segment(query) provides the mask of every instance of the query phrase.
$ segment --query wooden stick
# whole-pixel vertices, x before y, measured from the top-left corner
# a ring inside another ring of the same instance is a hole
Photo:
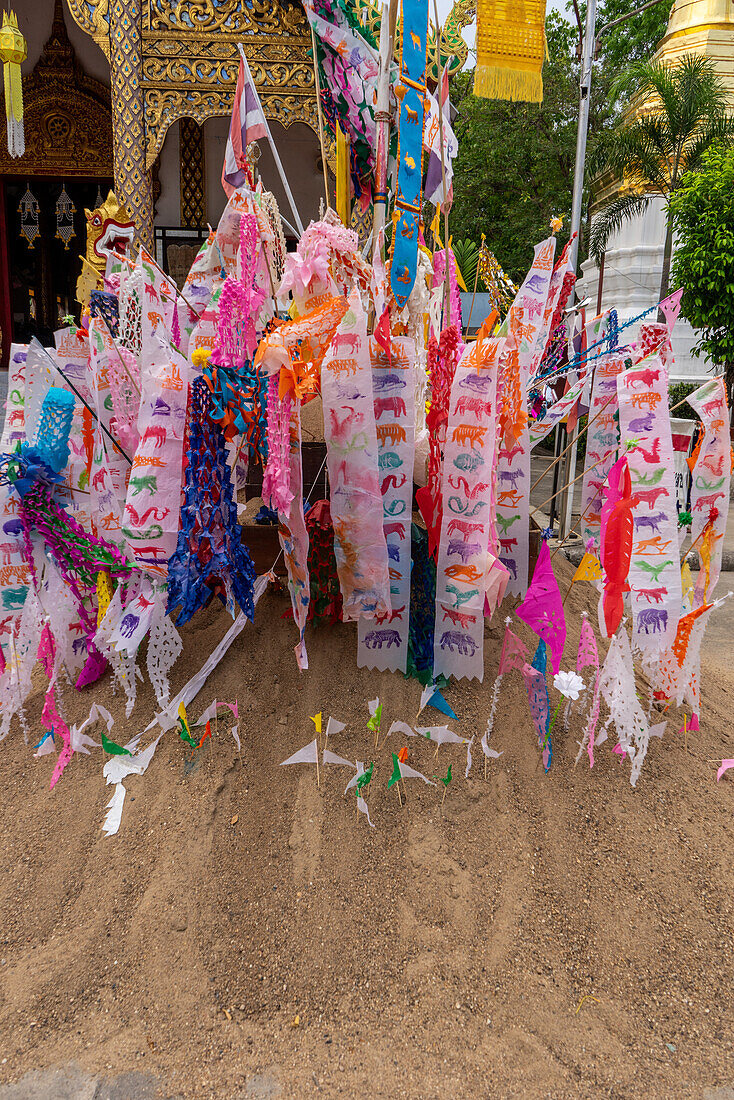
[[[539,483],[560,461],[573,446],[573,440],[551,463],[536,480],[531,486],[530,493]],[[577,434],[576,439],[581,437],[614,399],[614,394],[601,407],[598,411]]]
[[[327,162],[326,158],[324,136],[323,119],[321,99],[320,80],[318,66],[316,42],[313,27],[309,22],[313,54],[313,61],[318,114],[319,132],[319,137],[323,171],[324,185],[327,208],[330,208],[330,200],[329,196]]]
[[[132,376],[126,363],[115,340],[105,317],[101,314],[99,314],[100,319],[104,322],[105,326],[125,372],[127,376],[137,393],[139,398],[141,395],[141,390]]]
[[[318,744],[318,736],[317,738],[317,751],[316,760],[317,782],[317,788],[320,788],[320,781],[319,764],[318,757],[319,753]]]

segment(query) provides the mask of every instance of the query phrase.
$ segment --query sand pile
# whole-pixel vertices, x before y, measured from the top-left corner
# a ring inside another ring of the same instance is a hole
[[[411,764],[431,777],[453,766],[455,778],[440,810],[441,789],[409,781],[407,806],[386,789],[394,740],[379,748],[369,804],[374,830],[344,793],[348,770],[328,767],[317,791],[314,767],[279,768],[278,763],[314,736],[308,716],[320,710],[348,723],[331,748],[348,758],[372,759],[366,700],[380,695],[386,728],[396,718],[414,722],[421,690],[415,681],[357,670],[354,625],[308,632],[310,672],[299,675],[293,656],[295,633],[284,598],[271,591],[190,710],[194,718],[214,699],[239,699],[242,762],[222,720],[212,752],[203,750],[193,766],[174,732],[164,736],[146,776],[129,779],[120,834],[105,840],[100,828],[111,789],[103,784],[101,753],[75,757],[53,793],[47,789],[54,757],[34,762],[17,725],[4,745],[0,800],[1,1080],[18,1080],[28,1069],[77,1061],[91,1073],[144,1069],[187,1098],[240,1097],[248,1074],[268,1073],[287,1097],[326,1096],[375,1097],[692,1097],[734,1082],[730,1005],[732,984],[731,787],[713,782],[710,760],[726,755],[732,683],[705,679],[702,730],[686,757],[674,717],[662,742],[654,741],[635,791],[610,741],[597,751],[597,765],[573,764],[581,729],[579,714],[557,738],[551,775],[539,768],[524,687],[517,673],[504,678],[492,742],[503,754],[484,779],[481,749],[467,781],[465,748],[409,741]],[[450,726],[466,736],[484,731],[504,627],[505,607],[487,627],[485,683],[452,685],[445,694],[461,718]],[[182,630],[186,648],[171,682],[177,692],[224,634],[231,620],[214,606]],[[156,708],[152,690],[142,686],[131,721],[107,680],[74,700],[73,720],[82,720],[93,698],[113,711],[118,742],[145,728]],[[566,602],[569,632],[564,668],[574,662],[582,607],[590,588]],[[35,733],[42,705],[41,681],[28,712]],[[520,625],[518,632],[532,648],[532,634]],[[425,724],[444,719],[427,710]]]

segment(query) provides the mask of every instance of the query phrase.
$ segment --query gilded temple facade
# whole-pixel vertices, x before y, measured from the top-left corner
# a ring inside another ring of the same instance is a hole
[[[74,289],[87,239],[84,210],[96,208],[112,186],[134,216],[139,237],[175,278],[187,269],[210,224],[215,225],[226,203],[220,180],[238,65],[238,41],[242,43],[304,224],[317,215],[323,188],[310,34],[302,6],[287,0],[274,4],[267,0],[72,0],[14,0],[20,27],[28,42],[28,58],[23,66],[26,154],[13,160],[0,140],[0,326],[5,366],[9,344],[36,334],[49,343],[64,314],[74,311]],[[287,205],[270,151],[264,142],[257,169],[285,212]]]

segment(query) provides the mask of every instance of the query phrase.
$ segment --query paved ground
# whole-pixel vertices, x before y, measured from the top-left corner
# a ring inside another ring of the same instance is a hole
[[[32,1072],[24,1077],[18,1083],[0,1087],[0,1100],[180,1100],[179,1096],[171,1096],[158,1089],[161,1083],[156,1077],[138,1072],[127,1073],[114,1078],[94,1078],[83,1072],[78,1065],[73,1064],[54,1070]],[[282,1089],[273,1076],[266,1073],[250,1077],[245,1086],[245,1091],[226,1100],[274,1100],[282,1095]]]

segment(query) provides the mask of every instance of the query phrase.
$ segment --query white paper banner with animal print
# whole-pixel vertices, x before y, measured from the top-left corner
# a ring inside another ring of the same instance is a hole
[[[706,383],[689,396],[688,401],[700,416],[705,432],[692,475],[691,510],[693,519],[691,531],[692,543],[698,541],[702,563],[695,586],[695,607],[699,606],[712,596],[721,571],[722,554],[729,507],[731,472],[731,446],[729,434],[729,418],[724,380],[719,377]],[[705,564],[706,549],[700,536],[706,523],[711,515],[712,509],[716,509],[707,571]]]
[[[369,348],[366,327],[366,318],[358,292],[350,293],[348,308],[322,364],[321,383],[329,477],[331,484],[331,513],[335,536],[334,545],[337,568],[343,599],[343,620],[348,621],[388,614],[391,610],[387,547],[383,527],[383,506],[378,473],[378,451]],[[396,443],[407,439],[405,426],[390,423],[390,438]]]
[[[624,358],[617,351],[601,355],[595,360],[591,401],[589,409],[589,423],[582,492],[582,524],[581,531],[584,544],[591,538],[598,550],[599,543],[602,499],[608,473],[616,458],[619,446],[619,432],[615,418],[618,408],[616,377],[624,367]],[[636,418],[644,425],[648,421],[645,413]]]
[[[30,582],[30,576],[25,560],[25,541],[20,517],[20,500],[17,493],[7,485],[0,485],[0,523],[2,527],[2,536],[0,540],[0,636],[6,658],[8,654],[7,643],[12,618],[20,617]],[[25,441],[25,372],[27,345],[10,344],[9,374],[4,423],[0,451],[5,454],[13,452],[17,445]]]
[[[289,481],[292,497],[287,515],[279,510],[279,539],[287,568],[289,591],[294,619],[300,635],[294,650],[300,671],[308,670],[308,657],[305,642],[305,631],[310,601],[310,578],[308,568],[309,536],[304,517],[301,412],[299,401],[292,401],[289,428]]]
[[[357,667],[406,672],[409,634],[411,559],[411,528],[415,423],[414,394],[415,342],[405,337],[392,339],[390,359],[373,337],[370,343],[378,464],[383,505],[383,527],[388,553],[391,611],[372,620],[359,619]]]
[[[509,448],[500,447],[497,468],[497,492],[495,517],[497,526],[499,549],[499,560],[509,572],[507,590],[509,594],[523,596],[528,586],[529,536],[530,442],[529,431],[527,425],[522,429],[519,439],[513,442]]]
[[[487,368],[474,343],[465,353],[456,370],[452,387],[442,478],[443,510],[436,579],[436,604],[434,642],[434,674],[482,680],[484,669],[483,649],[485,596],[487,580],[492,492],[492,469],[495,445],[497,369],[494,363]],[[468,465],[462,461],[469,454],[474,460]],[[496,347],[496,341],[484,341],[488,345]]]
[[[121,547],[125,545],[122,531],[122,502],[125,498],[127,477],[130,471],[129,464],[102,430],[102,424],[111,432],[112,406],[108,366],[110,356],[117,354],[114,343],[101,317],[91,317],[89,323],[89,341],[90,353],[88,382],[92,395],[92,407],[97,418],[94,423],[94,450],[89,479],[90,505],[90,521],[93,532]]]
[[[625,444],[636,438],[638,444],[626,452],[635,503],[632,510],[634,531],[629,576],[633,622],[632,640],[642,651],[661,650],[670,645],[675,637],[682,597],[678,552],[675,477],[668,399],[668,372],[658,356],[653,356],[617,376],[621,435]],[[645,431],[631,427],[643,416],[650,418]]]
[[[162,346],[156,351],[157,358],[152,362],[142,359],[142,391],[138,422],[139,442],[130,476],[124,514],[123,532],[138,565],[160,576],[167,576],[167,563],[176,546],[179,521],[184,439],[189,385],[189,369],[185,358],[172,348],[167,355]]]
[[[57,496],[85,530],[92,531],[91,499],[89,485],[93,456],[94,428],[92,418],[80,400],[76,399],[68,443],[70,454],[69,461],[63,473],[66,484],[57,488]],[[54,332],[56,347],[55,358],[61,370],[88,403],[95,405],[89,384],[89,338],[79,329],[65,328]],[[85,432],[85,422],[89,428]]]

